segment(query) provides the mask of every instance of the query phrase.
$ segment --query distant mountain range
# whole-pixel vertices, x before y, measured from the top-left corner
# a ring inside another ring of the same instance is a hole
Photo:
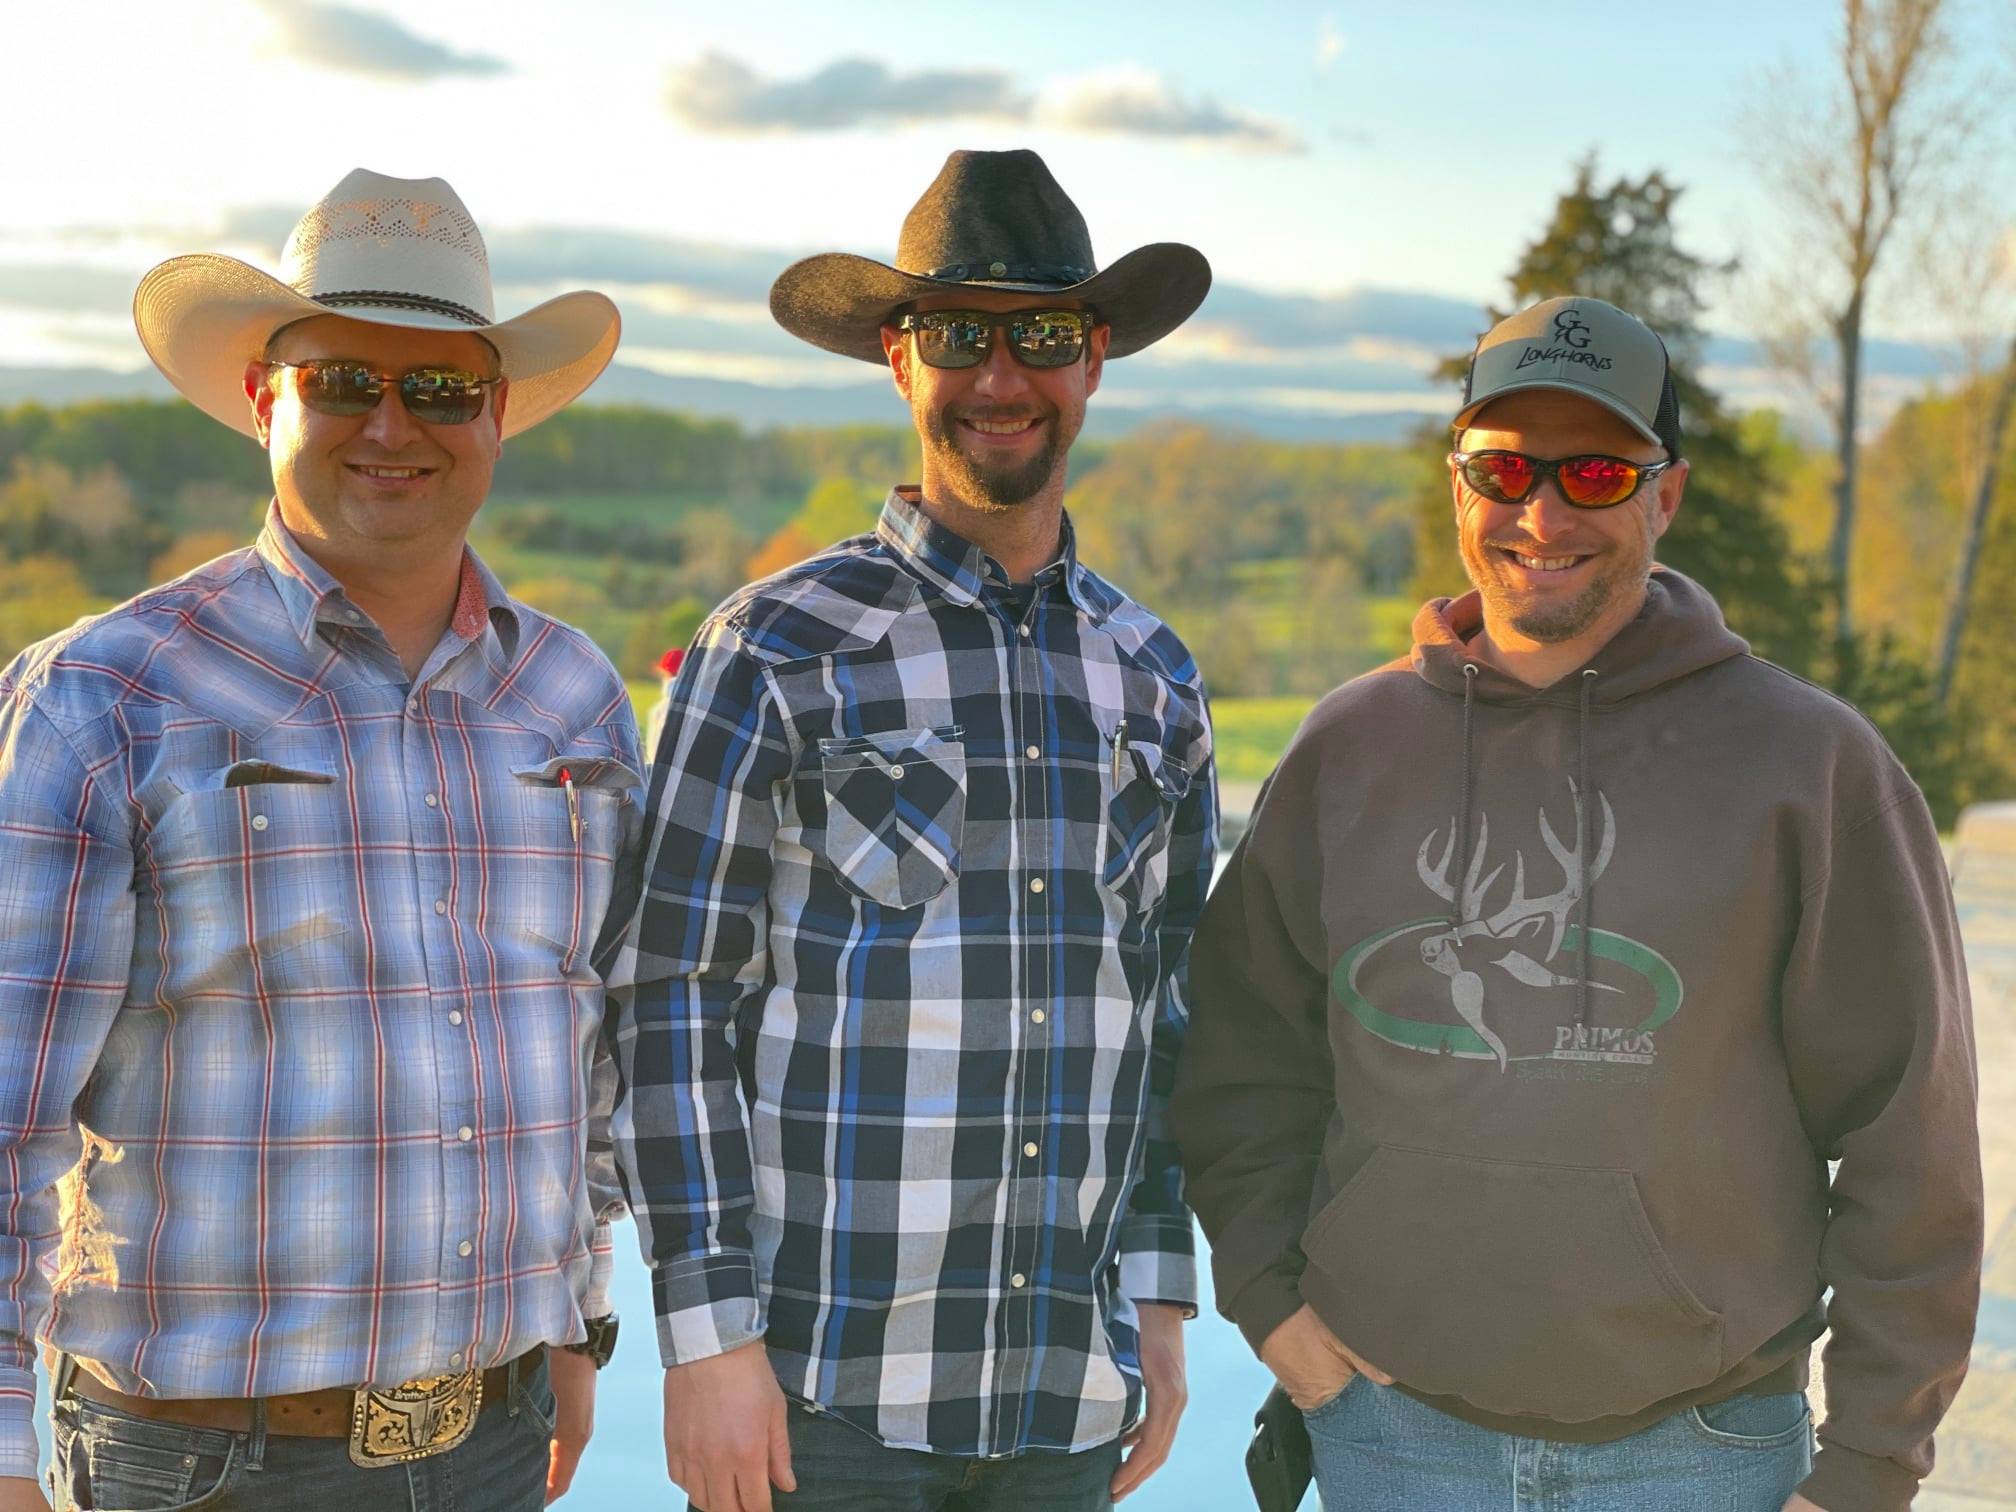
[[[772,386],[747,382],[666,375],[619,363],[608,368],[583,403],[633,405],[736,421],[746,428],[905,423],[899,399],[888,385],[875,381],[835,386]],[[1290,409],[1232,404],[1192,405],[1155,399],[1145,403],[1091,405],[1086,431],[1094,437],[1118,437],[1149,423],[1178,417],[1284,440],[1343,442],[1400,440],[1435,412],[1434,397],[1425,395],[1421,410],[1338,416]],[[173,388],[152,368],[124,372],[106,368],[0,366],[0,407],[29,402],[58,406],[99,399],[173,398]]]

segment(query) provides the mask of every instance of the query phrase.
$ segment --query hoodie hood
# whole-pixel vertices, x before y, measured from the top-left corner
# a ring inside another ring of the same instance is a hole
[[[1466,692],[1466,664],[1475,667],[1475,698],[1494,703],[1536,700],[1575,701],[1580,687],[1588,683],[1590,702],[1599,707],[1616,704],[1747,652],[1748,643],[1728,628],[1717,604],[1701,586],[1672,569],[1656,566],[1649,577],[1646,601],[1640,612],[1579,669],[1546,689],[1534,689],[1480,660],[1469,645],[1482,626],[1481,596],[1474,590],[1460,597],[1432,599],[1423,606],[1413,622],[1412,667],[1427,683],[1461,698]],[[1595,671],[1594,679],[1579,673]]]

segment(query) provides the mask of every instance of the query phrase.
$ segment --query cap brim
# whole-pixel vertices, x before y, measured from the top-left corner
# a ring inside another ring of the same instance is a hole
[[[196,254],[167,260],[144,276],[134,294],[133,317],[142,346],[167,379],[198,408],[241,434],[257,435],[243,387],[244,367],[261,355],[274,331],[291,322],[323,314],[407,329],[455,331],[480,336],[496,348],[509,388],[502,429],[506,437],[525,431],[577,399],[608,366],[620,338],[620,314],[607,296],[588,290],[559,295],[507,321],[477,326],[434,312],[364,304],[324,306],[247,263],[217,254]]]
[[[1458,412],[1451,422],[1452,429],[1460,431],[1473,423],[1475,416],[1492,403],[1511,394],[1541,390],[1553,390],[1575,394],[1601,406],[1623,420],[1645,439],[1663,448],[1667,444],[1648,423],[1614,395],[1589,386],[1558,378],[1549,377],[1506,384],[1473,401]]]
[[[973,280],[940,280],[909,273],[872,259],[841,253],[821,254],[793,264],[777,277],[770,292],[770,312],[785,330],[817,347],[878,365],[886,362],[879,331],[899,307],[929,296],[979,289],[1068,298],[1089,305],[1112,330],[1106,355],[1109,360],[1133,354],[1163,338],[1191,316],[1209,292],[1212,271],[1199,251],[1179,243],[1156,243],[1132,251],[1089,279],[1067,286]]]

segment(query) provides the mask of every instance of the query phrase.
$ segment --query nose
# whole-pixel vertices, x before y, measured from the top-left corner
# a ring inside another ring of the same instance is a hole
[[[1537,543],[1546,543],[1571,533],[1576,527],[1578,510],[1560,494],[1557,481],[1550,476],[1540,481],[1522,503],[1518,519],[1519,526]]]
[[[997,331],[984,360],[974,371],[972,393],[996,401],[1013,398],[1029,388],[1026,370],[1011,354],[1004,332]]]
[[[389,383],[377,406],[365,417],[362,435],[388,451],[396,451],[417,437],[420,422],[415,420],[405,406],[396,383]]]

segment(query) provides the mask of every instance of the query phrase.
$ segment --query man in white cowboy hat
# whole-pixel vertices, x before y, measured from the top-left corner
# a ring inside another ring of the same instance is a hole
[[[592,1423],[593,1372],[611,1344],[607,1223],[622,1206],[594,1119],[613,1091],[595,946],[635,815],[636,734],[622,682],[584,636],[513,600],[463,544],[504,438],[552,414],[587,388],[615,350],[619,318],[603,295],[578,291],[497,323],[482,238],[450,186],[357,171],[308,212],[287,244],[281,281],[224,256],[176,257],[146,275],[134,301],[143,346],[188,399],[270,451],[275,494],[259,541],[28,650],[0,675],[0,1277],[0,1509],[39,1508],[31,1367],[38,1342],[51,1362],[57,1508],[536,1508],[566,1488]]]
[[[1062,503],[1068,455],[1106,360],[1140,350],[1188,318],[1210,284],[1206,260],[1186,245],[1147,246],[1097,272],[1083,218],[1034,152],[956,152],[905,222],[894,266],[833,254],[795,264],[773,286],[772,313],[811,343],[887,367],[923,443],[920,483],[893,490],[876,530],[735,595],[705,623],[672,688],[660,744],[642,910],[611,984],[630,1099],[615,1128],[658,1299],[669,1473],[706,1512],[790,1508],[1092,1510],[1137,1488],[1167,1457],[1185,1400],[1181,1321],[1195,1312],[1192,1231],[1162,1113],[1185,1023],[1182,961],[1213,863],[1215,799],[1208,714],[1196,664],[1166,625],[1080,562]]]

